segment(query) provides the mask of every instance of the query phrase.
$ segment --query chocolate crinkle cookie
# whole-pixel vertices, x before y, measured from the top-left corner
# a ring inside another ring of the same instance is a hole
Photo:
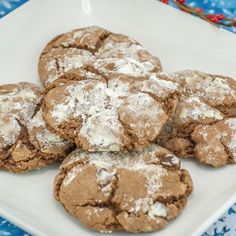
[[[60,168],[60,172],[56,177],[54,183],[54,193],[55,197],[71,215],[78,219],[82,224],[94,230],[102,232],[120,231],[137,232],[149,232],[159,230],[166,226],[169,221],[177,217],[182,211],[193,188],[191,178],[187,171],[180,168],[180,162],[178,158],[164,148],[154,144],[143,150],[138,152],[125,153],[103,152],[95,152],[91,153],[78,150],[72,153],[65,159]]]
[[[34,84],[23,82],[23,83],[3,85],[0,86],[0,168],[3,169],[14,172],[25,172],[34,169],[40,168],[58,160],[65,156],[72,145],[69,142],[62,139],[57,135],[53,133],[47,128],[42,116],[42,112],[40,108],[44,94],[43,90]]]
[[[182,89],[181,94],[180,101],[177,106],[174,114],[171,120],[162,131],[161,138],[157,141],[180,157],[191,157],[195,158],[202,163],[217,167],[236,162],[236,81],[231,78],[223,76],[204,73],[205,72],[185,70],[187,71],[178,72],[172,75],[171,76],[174,81],[179,84]]]
[[[43,109],[43,117],[47,123],[56,133],[80,147],[85,150],[92,151],[112,151],[139,150],[156,140],[164,125],[172,115],[178,102],[179,94],[178,90],[179,88],[178,84],[172,81],[170,77],[162,73],[148,73],[148,76],[144,75],[140,75],[137,71],[145,72],[137,66],[133,67],[128,64],[123,63],[123,59],[114,61],[112,57],[110,60],[96,62],[92,65],[72,70],[66,73],[57,80],[53,82],[51,89],[45,94]],[[121,72],[124,70],[129,70],[129,75],[121,73],[117,73],[117,67]]]
[[[97,26],[89,26],[91,27],[80,28],[61,35],[57,36],[48,43],[42,52],[40,56],[38,67],[41,82],[46,87],[50,87],[51,83],[66,72],[72,69],[79,68],[85,64],[89,64],[95,61],[99,58],[116,58],[121,59],[128,58],[135,63],[143,63],[143,65],[151,71],[161,71],[161,64],[159,59],[152,55],[136,41],[124,35],[113,33]]]

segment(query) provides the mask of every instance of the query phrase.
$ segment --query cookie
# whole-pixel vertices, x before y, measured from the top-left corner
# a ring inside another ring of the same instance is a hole
[[[31,170],[40,168],[58,160],[66,156],[69,150],[72,146],[69,142],[62,139],[57,135],[51,132],[47,127],[42,117],[42,112],[40,108],[44,93],[42,89],[33,84],[24,82],[26,83],[3,85],[0,86],[0,169],[5,169],[14,172],[25,172]]]
[[[57,36],[47,44],[40,57],[38,67],[40,79],[44,87],[50,86],[52,82],[63,74],[71,69],[79,68],[84,65],[94,62],[98,58],[102,58],[102,59],[110,57],[120,59],[131,58],[134,62],[148,64],[152,71],[161,71],[161,64],[159,59],[152,55],[136,41],[124,35],[112,33],[104,29],[97,26],[88,27],[77,29],[61,35]]]
[[[50,83],[51,83],[64,73],[74,68],[78,68],[84,65],[85,64],[90,63],[94,60],[96,59],[93,55],[92,53],[91,53],[87,50],[76,48],[52,48],[49,52],[41,55],[38,68],[41,81],[44,86],[50,85]]]
[[[163,130],[159,143],[172,151],[177,155],[183,157],[191,157],[195,158],[201,162],[212,166],[217,167],[234,162],[232,146],[233,140],[229,148],[229,142],[224,142],[223,133],[227,133],[225,139],[233,139],[234,128],[226,125],[228,119],[236,116],[236,81],[228,77],[204,73],[205,72],[187,70],[182,72],[175,73],[172,77],[175,82],[179,83],[182,89],[181,94],[180,101],[177,106],[176,110],[171,122]],[[224,155],[220,157],[220,153],[222,154],[222,148],[224,145]],[[210,146],[215,144],[215,151],[209,150],[214,147]],[[220,127],[224,126],[227,131],[224,132]],[[216,131],[221,129],[222,132],[220,136],[218,131]],[[217,149],[221,150],[217,155]],[[236,148],[236,143],[234,148]]]
[[[74,68],[78,68],[96,59],[97,58],[93,55],[101,43],[103,39],[109,35],[109,32],[102,28],[96,26],[92,26],[73,30],[73,31],[57,36],[48,43],[44,49],[40,56],[38,67],[39,74],[41,82],[45,87],[55,80],[65,72],[69,70]]]
[[[155,72],[162,71],[162,68],[160,60],[156,57],[152,55],[141,45],[136,41],[124,35],[118,34],[110,34],[104,41],[102,45],[98,50],[96,54],[97,57],[103,59],[111,58],[120,59],[131,59],[135,62],[137,63],[148,64],[149,68],[151,67],[153,72],[154,70]]]
[[[150,78],[130,76],[117,76],[117,74],[107,77],[102,75],[93,67],[90,66],[66,72],[60,79],[54,81],[52,88],[47,93],[44,99],[43,116],[48,125],[61,136],[73,142],[78,146],[85,150],[92,151],[110,151],[139,150],[155,141],[162,128],[174,111],[178,101],[178,84],[171,81],[171,78],[163,74],[152,74]]]
[[[103,42],[103,40],[109,36],[110,32],[105,29],[98,26],[87,26],[89,27],[80,28],[73,30],[55,37],[49,42],[43,51],[43,53],[50,51],[53,48],[78,48],[87,50],[93,53],[95,53]]]
[[[119,77],[123,76],[135,78],[140,78],[144,77],[147,78],[151,77],[153,72],[156,72],[156,67],[151,63],[147,61],[145,62],[140,62],[132,58],[120,58],[122,59],[114,58],[107,58],[103,59],[98,59],[93,63],[90,64],[91,68],[95,68],[96,71],[103,76],[108,78],[111,77]]]
[[[227,118],[223,120],[210,125],[197,125],[194,130],[191,136],[192,139],[195,143],[195,152],[196,157],[199,161],[203,163],[212,165],[216,167],[222,166],[228,163],[236,163],[236,118]]]
[[[159,230],[166,226],[169,221],[177,217],[182,211],[193,188],[192,182],[189,173],[185,170],[180,168],[180,162],[178,158],[165,149],[153,144],[142,151],[138,152],[125,153],[103,152],[97,152],[91,153],[78,150],[69,155],[64,161],[60,168],[60,172],[56,177],[54,183],[54,196],[63,206],[67,211],[84,225],[89,228],[102,232],[121,231],[136,232],[149,232]]]

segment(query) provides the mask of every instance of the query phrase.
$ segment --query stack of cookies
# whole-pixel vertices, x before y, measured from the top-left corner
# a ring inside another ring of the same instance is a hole
[[[25,82],[0,86],[0,168],[17,173],[38,169],[56,161],[63,161],[54,182],[54,196],[68,212],[89,228],[103,232],[117,231],[140,232],[149,232],[159,230],[181,213],[193,188],[191,177],[187,171],[181,168],[179,157],[196,159],[202,163],[217,167],[236,162],[236,81],[230,78],[196,71],[184,71],[171,74],[162,72],[160,60],[150,53],[138,42],[124,35],[113,33],[100,27],[92,26],[75,30],[55,37],[49,42],[41,53],[38,66],[40,79],[43,85],[43,89],[34,84]]]

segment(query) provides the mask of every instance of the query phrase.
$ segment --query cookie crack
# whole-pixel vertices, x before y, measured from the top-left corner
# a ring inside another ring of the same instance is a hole
[[[177,217],[177,216],[181,211],[184,206],[187,202],[187,197],[192,191],[191,183],[189,183],[188,176],[184,170],[181,170],[180,175],[180,181],[185,184],[186,188],[185,192],[177,197],[164,198],[160,197],[153,198],[153,196],[149,196],[150,200],[152,200],[153,204],[157,201],[165,205],[167,209],[173,205],[177,208],[173,213],[167,214],[167,216],[157,216],[153,219],[149,216],[149,210],[143,212],[136,211],[138,212],[133,212],[128,209],[120,209],[120,203],[123,202],[122,198],[125,195],[122,193],[118,203],[115,202],[114,197],[118,191],[119,175],[116,171],[114,177],[108,184],[112,183],[113,186],[108,198],[103,203],[96,202],[96,199],[90,199],[85,203],[81,204],[77,204],[73,206],[72,215],[77,215],[76,213],[82,208],[90,207],[96,211],[96,208],[103,209],[107,209],[111,210],[112,218],[108,216],[104,217],[103,223],[93,223],[88,226],[92,228],[99,230],[99,229],[103,229],[101,225],[105,227],[105,231],[114,230],[125,230],[125,225],[120,221],[119,216],[124,213],[131,217],[141,217],[143,216],[148,217],[148,220],[155,220],[162,219],[167,222]],[[58,196],[60,192],[60,187],[65,177],[69,170],[78,164],[73,163],[71,166],[62,169],[58,179],[57,180],[56,196]],[[64,208],[66,209],[65,203],[61,202]],[[151,207],[152,203],[148,206]],[[61,200],[57,198],[57,200]]]
[[[106,32],[105,34],[100,36],[94,50],[89,48],[88,46],[84,46],[78,45],[75,43],[74,42],[70,43],[67,45],[60,44],[56,46],[56,45],[51,46],[49,50],[57,48],[63,48],[67,49],[72,48],[84,50],[86,50],[90,52],[95,56],[96,53],[102,45],[106,38],[108,38],[111,34],[110,32]],[[60,35],[57,37],[52,41],[50,43],[56,42],[58,40],[66,34],[68,33],[66,33],[61,35]],[[47,55],[48,51],[44,53],[45,55],[46,53]]]
[[[7,156],[1,161],[1,165],[3,168],[11,170],[12,169],[16,169],[21,172],[23,172],[27,171],[29,167],[26,165],[23,169],[24,164],[31,163],[29,162],[36,161],[37,163],[41,163],[44,167],[48,162],[48,164],[52,163],[57,155],[50,154],[46,154],[37,149],[30,141],[29,136],[28,130],[25,125],[24,125],[17,119],[16,119],[21,128],[21,131],[19,136],[14,145],[12,145]],[[19,142],[26,146],[26,148],[30,151],[32,156],[28,156],[28,160],[21,160],[17,161],[12,158],[12,154],[11,153],[17,146]]]
[[[128,137],[129,142],[128,147],[125,143],[124,145],[126,148],[130,147],[130,149],[134,149],[135,143],[138,143],[138,139],[137,135],[133,134],[129,129],[129,126],[124,123],[120,117],[120,115],[118,111],[117,114],[117,118],[118,120],[121,124],[124,130],[124,134],[127,138]]]
[[[104,74],[106,73],[103,73],[97,69],[93,66],[89,64],[87,64],[83,66],[82,69],[84,69],[89,72],[96,74],[100,76],[105,80],[107,87],[109,87],[108,82],[110,79],[109,77]]]
[[[164,110],[165,114],[169,115],[168,116],[173,113],[171,110],[172,109],[174,108],[169,108],[168,105],[169,105],[168,101],[172,99],[168,97],[167,101],[164,100],[164,101],[153,93],[145,91],[143,91],[139,89],[138,92],[143,93],[141,94],[146,94],[152,98],[161,105],[162,109]]]
[[[53,60],[54,58],[56,70],[60,73],[63,73],[65,69],[65,67],[60,67],[58,58],[53,55],[52,56]],[[61,69],[61,68],[63,68],[62,72]]]
[[[233,156],[231,152],[227,146],[223,141],[223,137],[221,135],[221,138],[219,140],[223,147],[225,152],[227,155],[227,159],[228,163],[234,163],[235,162]]]

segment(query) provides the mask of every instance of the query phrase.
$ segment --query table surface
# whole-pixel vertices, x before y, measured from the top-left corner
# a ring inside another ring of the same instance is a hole
[[[193,7],[198,7],[203,8],[206,13],[213,14],[218,13],[222,13],[231,18],[236,18],[236,0],[187,0],[187,4]],[[236,202],[232,207],[207,230],[202,236],[236,236]],[[0,216],[0,236],[29,236],[29,234]],[[29,0],[0,0],[0,18],[4,16],[23,4]],[[236,27],[228,27],[224,29],[231,31],[236,34]],[[175,7],[175,5],[170,0],[170,5]]]

